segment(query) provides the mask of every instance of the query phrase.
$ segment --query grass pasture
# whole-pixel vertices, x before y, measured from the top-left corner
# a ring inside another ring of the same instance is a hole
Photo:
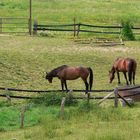
[[[79,0],[81,1],[77,0],[72,1],[68,0],[65,1],[61,0],[51,0],[53,1],[47,0],[34,0],[32,1],[33,9],[32,7],[33,19],[35,19],[41,21],[41,20],[50,23],[66,23],[73,22],[73,18],[76,17],[77,21],[78,22],[95,24],[96,23],[119,24],[122,19],[129,19],[133,21],[135,23],[139,23],[140,18],[139,14],[140,8],[139,9],[140,2],[137,0],[129,1],[131,0]],[[1,0],[0,5],[0,17],[28,17],[29,1],[23,0]]]
[[[1,46],[0,50],[1,56],[1,86],[36,89],[60,89],[59,80],[54,78],[52,85],[48,84],[44,77],[46,71],[49,71],[56,67],[60,65],[66,64],[72,66],[84,66],[91,67],[94,71],[94,89],[103,89],[107,88],[112,89],[117,83],[116,79],[111,86],[108,83],[108,70],[110,70],[113,62],[116,58],[120,56],[129,57],[134,57],[138,62],[140,61],[139,54],[139,42],[137,41],[129,42],[125,42],[126,46],[106,47],[97,47],[92,44],[83,44],[77,43],[70,39],[53,38],[39,37],[20,37],[10,36],[8,37],[1,37]],[[78,89],[84,89],[84,84],[80,79],[74,84],[70,80],[68,83],[70,88]],[[139,68],[139,64],[138,66],[136,79],[136,83],[139,83]]]
[[[23,89],[42,90],[55,90],[60,89],[60,81],[56,78],[53,79],[53,83],[49,84],[45,79],[45,73],[61,65],[66,64],[72,66],[82,66],[91,67],[94,72],[94,78],[93,89],[112,89],[118,86],[116,76],[112,84],[109,85],[108,72],[111,68],[113,61],[119,56],[135,58],[138,65],[136,75],[136,84],[139,85],[140,81],[140,46],[139,37],[137,37],[135,41],[124,41],[125,45],[109,46],[98,46],[94,43],[94,39],[99,37],[89,33],[85,35],[81,34],[79,38],[73,38],[71,34],[40,34],[40,36],[26,36],[20,35],[18,36],[5,34],[0,34],[0,87],[7,87]],[[118,108],[114,108],[113,101],[107,101],[98,106],[97,101],[93,100],[88,104],[83,100],[72,106],[66,106],[63,120],[60,117],[60,106],[52,105],[50,106],[46,105],[45,101],[41,104],[32,101],[11,99],[13,100],[9,104],[5,98],[0,98],[0,140],[81,140],[139,140],[140,136],[140,103],[136,103],[132,108],[119,106]],[[39,22],[52,23],[73,23],[73,19],[75,16],[77,22],[99,25],[111,25],[120,24],[122,19],[131,20],[133,24],[139,26],[140,18],[140,1],[136,0],[131,1],[129,0],[76,0],[72,1],[68,0],[32,0],[33,4],[33,19],[37,19]],[[0,17],[28,17],[28,0],[0,0]],[[81,79],[67,82],[69,89],[85,89],[85,86]],[[24,105],[28,106],[25,116],[25,125],[23,129],[20,129],[20,110]],[[8,94],[15,95],[37,96],[37,94],[12,92],[8,92]],[[121,79],[122,83],[120,86],[125,85],[125,81],[121,73]],[[106,93],[93,93],[98,96],[102,96]],[[0,94],[6,94],[8,91],[0,91]],[[84,95],[80,93],[72,93],[75,95]],[[107,36],[107,38],[112,39],[112,36]],[[59,95],[62,93],[55,93]],[[98,35],[104,38],[106,37]]]
[[[94,71],[94,84],[93,89],[112,89],[117,86],[117,81],[116,77],[112,84],[108,84],[108,70],[110,69],[113,62],[118,56],[131,57],[135,58],[137,60],[138,66],[136,77],[136,84],[140,84],[140,78],[139,80],[140,72],[139,67],[140,59],[139,54],[140,50],[138,41],[129,41],[125,42],[125,46],[101,47],[97,46],[93,43],[88,44],[78,43],[74,40],[69,38],[53,37],[38,37],[16,36],[1,36],[0,41],[0,54],[1,60],[0,64],[1,66],[0,71],[1,75],[0,80],[0,85],[3,87],[9,87],[25,89],[32,89],[43,90],[60,89],[60,82],[58,79],[54,79],[52,84],[49,84],[44,78],[46,72],[60,65],[65,64],[72,66],[90,66]],[[20,109],[23,104],[28,104],[28,102],[13,100],[12,105],[4,106],[5,99],[1,99],[1,106],[0,115],[2,119],[0,122],[1,126],[0,139],[7,140],[13,138],[24,140],[29,139],[33,140],[40,139],[77,139],[96,139],[110,140],[115,139],[135,139],[135,140],[139,139],[139,118],[140,114],[139,109],[139,102],[133,108],[123,107],[125,108],[120,107],[116,109],[113,106],[113,101],[104,102],[101,107],[96,106],[96,101],[91,102],[91,109],[89,112],[84,106],[83,100],[80,104],[73,107],[66,107],[64,120],[59,119],[59,106],[53,106],[47,107],[38,105],[38,106],[31,105],[30,109],[27,111],[25,121],[25,128],[21,130],[19,127],[19,119]],[[68,89],[85,89],[84,84],[80,79],[73,81],[68,81]],[[125,81],[121,75],[122,84],[124,85]],[[9,94],[17,95],[16,91]],[[21,93],[25,95],[29,95],[29,93]],[[98,95],[102,95],[97,93],[96,93]]]

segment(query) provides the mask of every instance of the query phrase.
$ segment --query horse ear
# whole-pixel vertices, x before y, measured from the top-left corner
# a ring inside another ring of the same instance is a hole
[[[48,72],[46,72],[46,75],[48,75]]]

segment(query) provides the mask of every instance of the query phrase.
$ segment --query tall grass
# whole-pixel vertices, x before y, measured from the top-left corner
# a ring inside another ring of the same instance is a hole
[[[111,106],[109,107],[100,107],[93,103],[88,104],[89,108],[88,113],[86,108],[87,102],[83,101],[76,107],[66,107],[65,110],[65,115],[63,120],[59,118],[59,107],[51,106],[53,107],[38,106],[36,110],[35,108],[31,108],[30,113],[25,116],[26,118],[30,116],[31,117],[35,116],[35,114],[43,112],[40,118],[38,118],[39,122],[39,125],[34,127],[29,127],[25,129],[16,131],[8,132],[4,131],[4,134],[2,128],[0,134],[1,132],[0,138],[6,140],[10,139],[8,138],[13,138],[23,140],[28,139],[32,140],[36,140],[38,139],[43,140],[44,138],[47,140],[52,139],[56,140],[60,139],[65,140],[70,139],[74,140],[79,139],[83,140],[86,139],[93,139],[97,140],[99,139],[108,140],[117,139],[122,140],[120,139],[127,140],[135,139],[138,140],[139,138],[139,133],[140,127],[136,124],[139,124],[139,118],[140,114],[139,109],[139,105],[134,108],[123,108],[121,107],[115,108]],[[132,128],[131,130],[129,129]]]
[[[19,129],[20,127],[20,114],[22,106],[23,105],[17,104],[9,104],[3,101],[0,101],[0,108],[1,106],[0,113],[0,132]],[[40,118],[39,113],[40,112],[38,108],[27,108],[29,109],[25,112],[25,116],[24,125],[25,127],[34,126],[32,125],[38,124],[39,118]]]

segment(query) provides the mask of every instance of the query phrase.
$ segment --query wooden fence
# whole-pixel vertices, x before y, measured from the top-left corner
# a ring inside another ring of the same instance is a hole
[[[80,23],[76,23],[76,21],[74,17],[74,22],[71,24],[38,24],[37,20],[36,22],[35,20],[34,23],[33,27],[31,27],[33,29],[30,29],[30,21],[28,18],[13,18],[9,17],[9,18],[4,17],[0,17],[0,33],[28,33],[31,31],[33,31],[34,34],[37,34],[38,31],[47,31],[64,32],[72,32],[73,34],[73,36],[79,36],[80,33],[85,33],[102,34],[107,34],[120,35],[120,34],[122,27],[123,26],[117,25],[110,25],[112,26],[104,25],[106,26],[100,25],[93,25]],[[136,35],[140,35],[140,27],[133,27],[132,29],[134,34]]]
[[[104,100],[109,99],[114,99],[114,106],[117,107],[118,105],[118,98],[120,98],[130,107],[131,107],[131,103],[130,105],[129,103],[125,98],[131,97],[136,101],[140,101],[136,99],[140,99],[140,86],[135,86],[133,87],[127,87],[117,88],[110,90],[93,90],[89,91],[83,90],[68,90],[64,92],[70,92],[68,93],[75,92],[88,92],[89,94],[86,95],[88,95],[87,98],[88,102],[91,99],[102,99],[99,102],[99,104],[103,102]],[[43,93],[58,92],[62,92],[62,90],[27,90],[23,89],[9,88],[0,87],[0,90],[7,91],[5,92],[9,91],[24,92],[40,93],[39,94]],[[32,99],[36,98],[40,99],[40,97],[23,96],[17,96],[4,94],[0,94],[0,97],[7,97],[9,100],[9,98],[26,99]],[[106,96],[90,96],[90,93],[93,93],[91,92],[102,93],[110,93]],[[75,99],[83,99],[83,97],[72,97]],[[114,95],[114,96],[111,95],[115,94]]]
[[[30,28],[29,23],[30,22],[28,18],[10,18],[0,17],[0,33],[29,33],[29,26]]]
[[[89,103],[89,99],[99,99],[101,100],[97,103],[100,104],[107,99],[114,99],[114,106],[117,107],[118,107],[118,98],[121,98],[125,104],[129,106],[130,108],[132,104],[129,102],[128,101],[126,98],[129,97],[134,96],[132,97],[139,96],[140,98],[140,86],[136,86],[134,87],[130,87],[116,88],[112,90],[97,90],[87,91],[91,93],[92,92],[112,92],[107,95],[108,96],[102,97],[94,97],[86,96],[88,97],[87,100]],[[7,92],[8,91],[25,92],[30,92],[41,93],[58,92],[62,92],[62,90],[49,90],[45,91],[41,90],[28,90],[22,89],[8,88],[0,87],[0,90],[3,90]],[[36,99],[34,98],[40,99],[40,97],[33,97],[21,96],[17,96],[5,94],[0,94],[0,97],[6,97],[9,102],[11,102],[11,98],[22,99]],[[23,105],[20,111],[20,128],[22,128],[24,127],[24,123],[25,113],[27,109],[28,111],[28,107],[29,105],[24,106]],[[60,109],[60,118],[63,119],[64,119],[64,112],[66,97],[62,97],[62,99]],[[135,93],[134,91],[134,94],[130,94],[126,96],[124,96],[120,95],[120,92],[125,95],[125,91],[127,93],[131,91],[133,91],[133,90],[138,92]],[[68,92],[68,94],[74,91],[75,92],[85,92],[85,90],[69,90],[64,92]],[[83,96],[82,98],[74,97],[74,99],[83,99]],[[113,93],[114,95],[114,97],[109,97],[112,96]]]
[[[105,25],[107,26],[97,25],[92,25],[80,23],[75,23],[75,22],[74,20],[74,24],[52,24],[46,25],[40,24],[39,25],[37,21],[35,21],[33,27],[33,33],[36,34],[37,34],[38,31],[54,31],[59,32],[57,31],[62,32],[73,32],[74,37],[75,36],[79,36],[80,33],[85,33],[102,34],[109,34],[120,35],[122,27],[123,26],[117,25],[119,26],[114,25],[116,26],[109,26]],[[136,35],[140,35],[140,27],[133,27],[132,29],[134,34]]]

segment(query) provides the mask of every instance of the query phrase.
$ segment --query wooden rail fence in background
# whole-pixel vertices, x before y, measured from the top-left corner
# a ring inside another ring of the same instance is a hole
[[[76,21],[75,17],[72,24],[59,24],[61,23],[55,24],[41,24],[36,21],[35,20],[31,30],[30,27],[30,22],[29,18],[24,18],[18,17],[20,18],[4,17],[0,17],[0,33],[28,33],[31,31],[29,30],[33,31],[34,34],[37,34],[38,31],[46,31],[67,32],[73,32],[73,36],[79,36],[80,33],[85,33],[102,34],[109,34],[120,35],[122,27],[123,26],[117,25],[118,26],[114,25],[109,26],[107,25],[93,25],[80,23],[76,23]],[[140,35],[140,27],[132,27],[133,33],[136,35]]]
[[[29,19],[27,18],[20,18],[22,17],[17,18],[5,17],[0,17],[0,33],[29,33]]]
[[[80,33],[85,33],[102,34],[109,34],[120,35],[122,27],[123,26],[109,26],[105,25],[107,26],[99,25],[92,25],[80,23],[76,23],[74,19],[74,24],[52,24],[46,25],[40,24],[39,25],[37,21],[34,22],[33,29],[33,33],[36,34],[37,34],[38,31],[54,31],[59,32],[57,31],[62,32],[73,32],[74,37],[75,36],[79,36]],[[140,27],[132,27],[132,29],[135,35],[140,35]]]

